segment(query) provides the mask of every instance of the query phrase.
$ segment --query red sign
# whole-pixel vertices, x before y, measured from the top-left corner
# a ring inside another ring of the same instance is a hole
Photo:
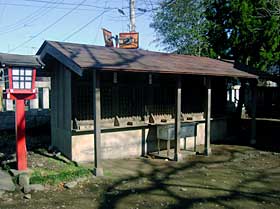
[[[132,49],[137,49],[139,46],[139,33],[135,32],[129,32],[127,33],[120,33],[119,36],[119,48]]]

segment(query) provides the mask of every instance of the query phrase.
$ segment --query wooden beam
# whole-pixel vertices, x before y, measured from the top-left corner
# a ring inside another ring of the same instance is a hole
[[[257,81],[255,80],[253,81],[250,82],[250,83],[252,95],[251,114],[251,129],[250,144],[252,145],[256,144],[256,101]]]
[[[144,114],[151,116],[152,113],[153,115],[154,107],[153,109],[154,105],[154,100],[153,87],[154,89],[153,80],[153,76],[152,74],[148,74],[148,80],[147,93],[146,91],[147,95],[147,105],[145,111],[144,109],[145,113]]]
[[[205,80],[206,94],[204,110],[205,114],[205,145],[204,152],[206,156],[210,155],[211,153],[210,141],[211,131],[210,121],[211,115],[211,80],[209,77],[205,77]]]
[[[175,124],[175,144],[174,155],[174,159],[175,161],[179,161],[182,160],[182,156],[180,150],[180,139],[181,131],[180,133],[181,127],[181,78],[182,77],[178,76],[176,82],[176,107]]]
[[[245,80],[241,79],[240,78],[241,86],[239,90],[239,96],[238,103],[236,111],[236,115],[237,121],[239,121],[239,125],[241,122],[242,110],[242,108],[245,102]],[[239,129],[240,127],[238,124]]]
[[[103,176],[103,171],[102,164],[101,159],[102,161],[101,150],[101,129],[100,125],[101,119],[101,109],[100,80],[100,74],[95,69],[93,72],[93,110],[94,130],[94,175],[99,176]]]
[[[42,108],[45,109],[49,109],[49,88],[43,88],[43,95],[41,99],[42,99]]]
[[[119,77],[120,76],[117,72],[113,72],[113,78],[112,95],[112,105],[113,113],[115,117],[118,116],[119,116],[119,81],[118,83]]]

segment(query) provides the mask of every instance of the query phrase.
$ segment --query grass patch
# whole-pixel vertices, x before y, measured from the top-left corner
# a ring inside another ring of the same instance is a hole
[[[49,165],[53,165],[53,169],[49,168],[34,168],[33,171],[34,171],[31,176],[30,181],[31,184],[47,184],[54,185],[63,182],[71,181],[81,177],[86,177],[92,174],[91,170],[87,168],[81,166],[77,166],[72,163],[64,163],[54,159],[49,159],[47,160]]]
[[[11,169],[10,165],[6,164],[3,164],[2,167],[3,170],[8,171]]]
[[[104,170],[104,176],[112,177],[113,176],[112,172],[108,170]]]

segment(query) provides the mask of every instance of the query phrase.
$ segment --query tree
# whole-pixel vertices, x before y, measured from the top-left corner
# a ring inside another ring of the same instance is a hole
[[[215,53],[225,58],[230,58],[253,67],[263,70],[266,70],[269,66],[278,65],[280,64],[280,29],[279,0],[209,0],[205,2],[206,11],[205,14],[209,22],[208,33],[209,42]]]
[[[211,54],[211,50],[209,50],[209,46],[208,41],[206,36],[208,29],[208,22],[205,17],[204,13],[205,9],[203,4],[203,0],[163,0],[153,16],[153,22],[151,25],[156,31],[160,41],[164,46],[166,50],[170,51],[174,51],[180,54],[188,54],[200,56],[206,56]]]

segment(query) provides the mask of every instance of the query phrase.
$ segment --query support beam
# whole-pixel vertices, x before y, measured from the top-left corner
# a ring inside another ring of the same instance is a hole
[[[36,94],[36,98],[31,100],[30,101],[30,109],[39,109],[39,91],[37,87],[36,89],[37,93]]]
[[[242,114],[242,108],[245,103],[245,80],[241,80],[240,83],[241,81],[241,86],[239,90],[239,96],[238,103],[236,111],[236,118],[237,118],[239,123],[242,121],[240,121]],[[240,128],[240,126],[237,127]]]
[[[257,81],[255,80],[253,81],[251,81],[250,84],[252,93],[252,97],[251,112],[251,129],[250,144],[252,145],[256,144],[256,101]]]
[[[205,105],[204,109],[205,117],[205,147],[204,152],[206,156],[210,155],[211,153],[210,141],[211,131],[210,121],[211,115],[211,81],[209,77],[207,77],[205,78],[206,94]]]
[[[101,152],[101,128],[100,124],[101,120],[101,106],[100,87],[100,74],[94,70],[93,73],[93,110],[94,130],[94,175],[99,176],[103,176],[103,169],[101,159],[102,159]]]
[[[117,117],[115,116],[120,116],[119,113],[120,113],[119,108],[119,80],[118,82],[119,78],[119,74],[117,72],[113,72],[113,81],[112,92],[113,96],[112,98],[113,108],[112,106],[114,116]]]
[[[42,102],[43,100],[42,104],[42,108],[45,109],[49,109],[49,88],[43,88],[43,91]]]
[[[6,111],[13,111],[14,109],[13,104],[13,100],[7,99],[6,100]]]
[[[152,113],[153,115],[154,107],[153,109],[154,105],[154,101],[153,96],[154,98],[153,83],[153,76],[152,74],[148,74],[148,85],[146,95],[147,93],[147,104],[145,110],[145,114],[149,116],[151,116]]]
[[[245,92],[246,80],[240,79],[241,86],[239,90],[239,98],[237,106],[236,111],[234,118],[234,132],[239,135],[237,136],[240,137],[241,137],[242,123],[242,109],[245,103]]]
[[[180,161],[182,160],[182,156],[180,151],[180,147],[181,125],[181,77],[178,77],[176,83],[176,107],[175,124],[175,139],[174,160],[176,161]]]
[[[3,101],[2,103],[3,97],[3,87],[1,85],[2,85],[0,81],[0,113],[2,110],[3,112],[3,105],[2,107]]]
[[[25,128],[26,124],[25,117],[25,101],[22,99],[17,99],[16,102],[16,151],[17,165],[17,169],[20,171],[27,170],[27,152],[26,143]]]

